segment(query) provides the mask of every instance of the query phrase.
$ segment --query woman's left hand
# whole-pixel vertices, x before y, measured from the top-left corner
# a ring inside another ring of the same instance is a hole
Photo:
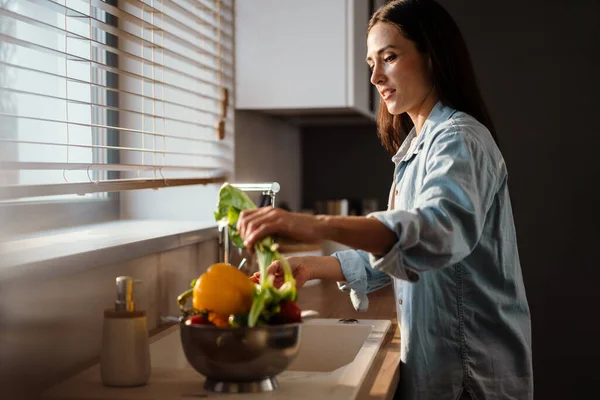
[[[244,242],[245,247],[252,251],[256,242],[264,237],[272,235],[278,235],[305,242],[317,242],[323,240],[319,227],[319,221],[316,217],[312,215],[290,212],[269,206],[256,209],[242,211],[237,223],[237,229]]]

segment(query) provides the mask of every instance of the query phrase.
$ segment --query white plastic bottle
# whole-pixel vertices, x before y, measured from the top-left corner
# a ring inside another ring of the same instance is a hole
[[[122,387],[131,386],[138,386],[146,384],[149,380],[151,370],[146,311],[136,311],[133,299],[133,290],[134,278],[127,276],[116,277],[117,297],[114,309],[107,309],[104,313],[103,333],[100,366],[101,381],[106,385]]]

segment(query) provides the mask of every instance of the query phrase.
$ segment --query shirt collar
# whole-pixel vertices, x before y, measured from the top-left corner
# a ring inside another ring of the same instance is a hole
[[[392,157],[392,161],[396,164],[397,164],[401,161],[408,151],[411,143],[416,134],[416,131],[414,127],[413,127],[405,139],[402,143],[399,149],[396,154]]]
[[[433,128],[437,125],[448,120],[448,119],[457,111],[449,107],[443,105],[441,101],[438,101],[431,111],[422,128],[421,132],[416,139],[417,143],[415,143],[414,149],[418,149],[422,144],[424,139]],[[411,143],[416,134],[415,128],[413,127],[401,145],[397,153],[392,157],[392,161],[397,164],[402,160],[408,151]]]

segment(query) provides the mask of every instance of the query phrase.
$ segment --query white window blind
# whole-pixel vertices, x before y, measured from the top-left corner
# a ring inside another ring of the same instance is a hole
[[[37,196],[77,194],[218,182],[226,180],[233,171],[233,95],[234,83],[233,0],[0,0],[0,200]]]

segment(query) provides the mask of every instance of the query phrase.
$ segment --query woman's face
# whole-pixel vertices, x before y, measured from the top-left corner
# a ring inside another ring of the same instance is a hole
[[[371,83],[376,86],[387,107],[389,113],[395,115],[417,110],[432,89],[430,70],[427,57],[418,51],[414,43],[403,36],[397,27],[385,22],[378,22],[370,30],[367,40],[367,62],[372,72],[371,77]]]

